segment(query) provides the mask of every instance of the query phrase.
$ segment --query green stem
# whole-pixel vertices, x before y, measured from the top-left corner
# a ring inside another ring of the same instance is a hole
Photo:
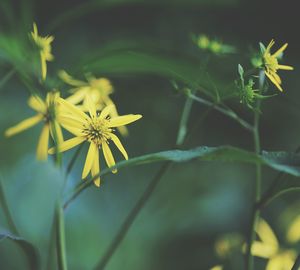
[[[254,259],[251,253],[251,248],[256,236],[256,228],[260,215],[260,209],[256,207],[257,203],[261,200],[261,181],[262,175],[261,164],[257,163],[256,166],[256,171],[255,192],[255,196],[251,221],[250,228],[248,243],[246,255],[247,262],[246,269],[249,270],[253,270],[254,264]],[[258,100],[256,106],[254,113],[253,137],[254,142],[255,154],[259,155],[261,151],[260,139],[259,132],[259,126],[260,116],[261,100]],[[264,75],[261,70],[259,77],[259,87],[261,93],[263,89],[264,79]]]
[[[234,120],[240,124],[243,127],[249,131],[254,132],[254,127],[246,121],[237,115],[233,110],[229,109],[226,108],[226,109],[212,102],[199,97],[194,95],[194,94],[189,93],[191,94],[188,94],[189,97],[197,102],[198,102],[206,106],[212,107],[216,110]]]
[[[61,270],[67,270],[67,260],[66,255],[65,236],[64,216],[63,210],[60,204],[61,203],[58,203],[56,209],[56,247],[57,257],[58,269]]]

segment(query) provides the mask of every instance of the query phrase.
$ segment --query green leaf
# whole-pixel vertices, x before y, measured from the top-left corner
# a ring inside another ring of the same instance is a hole
[[[11,233],[7,231],[2,231],[4,230],[0,231],[0,241],[7,239],[8,239],[15,242],[15,243],[21,247],[21,248],[26,254],[29,261],[30,267],[30,269],[35,270],[39,270],[40,268],[40,261],[38,252],[36,248],[29,242],[22,238],[18,236],[16,236]]]
[[[204,161],[240,162],[245,163],[265,165],[275,170],[299,177],[300,175],[300,156],[299,154],[283,152],[269,152],[263,151],[261,155],[257,155],[254,153],[238,148],[230,146],[210,147],[203,146],[188,150],[172,150],[149,154],[138,157],[132,158],[126,161],[122,161],[118,163],[113,167],[104,169],[100,174],[101,177],[109,173],[112,169],[117,168],[119,169],[131,166],[135,166],[143,164],[166,161],[179,162],[185,162],[197,159]],[[97,175],[95,177],[79,184],[75,189],[66,202],[64,208],[85,189],[93,183],[93,180],[97,178]]]
[[[238,65],[238,72],[240,76],[241,79],[245,78],[244,77],[244,71],[243,67],[239,64]]]

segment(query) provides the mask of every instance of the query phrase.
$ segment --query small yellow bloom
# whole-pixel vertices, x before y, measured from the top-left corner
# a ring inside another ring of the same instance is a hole
[[[86,112],[88,111],[88,103],[87,99],[90,98],[95,105],[97,110],[101,110],[105,107],[109,105],[115,105],[109,96],[114,92],[113,86],[109,80],[105,78],[96,78],[93,76],[87,76],[87,81],[82,81],[75,79],[63,70],[59,72],[59,77],[66,83],[74,87],[69,91],[73,94],[66,99],[67,101],[75,105],[79,108]],[[123,135],[127,135],[129,130],[124,126],[120,126],[122,127],[118,127],[119,132]],[[113,106],[110,113],[110,117],[115,117],[119,116],[117,111],[116,106]]]
[[[213,267],[209,270],[223,270],[223,266],[221,265],[217,265]]]
[[[28,105],[38,113],[34,116],[24,120],[15,126],[10,128],[5,131],[5,136],[8,137],[12,136],[37,124],[40,122],[44,122],[44,126],[40,135],[37,148],[37,160],[47,160],[48,153],[49,136],[49,132],[53,139],[57,139],[58,146],[63,140],[63,136],[62,131],[57,121],[57,107],[56,101],[59,96],[59,92],[49,92],[44,100],[37,96],[31,96],[28,101]]]
[[[61,106],[63,111],[59,116],[59,122],[68,131],[76,136],[60,144],[59,151],[62,152],[66,151],[80,144],[87,140],[90,144],[85,163],[82,174],[82,179],[85,179],[91,171],[92,177],[96,177],[100,173],[99,160],[99,149],[102,149],[106,163],[110,168],[115,165],[115,161],[109,146],[109,141],[112,141],[120,151],[126,160],[128,159],[127,153],[119,139],[114,133],[114,129],[113,128],[126,125],[135,121],[141,118],[141,115],[133,115],[133,114],[108,118],[114,105],[106,106],[99,115],[97,112],[96,107],[88,95],[87,99],[87,103],[89,111],[89,115],[88,115],[69,102],[61,98],[58,99],[58,102]],[[100,186],[100,175],[94,180],[95,186]],[[55,154],[55,148],[51,148],[48,153]],[[111,172],[116,173],[116,168]]]
[[[47,66],[46,61],[52,61],[54,58],[51,52],[51,45],[50,45],[54,39],[54,37],[53,36],[49,36],[43,37],[39,36],[37,26],[34,22],[33,27],[33,32],[31,32],[31,36],[34,42],[37,46],[39,50],[41,65],[42,75],[42,79],[45,80],[46,78],[47,70]]]
[[[263,54],[263,58],[264,70],[266,75],[277,88],[281,91],[283,91],[281,84],[282,83],[281,79],[277,73],[278,70],[293,70],[293,67],[285,65],[280,65],[278,62],[278,58],[288,46],[288,43],[286,43],[279,49],[273,54],[270,53],[271,49],[275,43],[273,39],[271,41],[265,50]]]
[[[256,256],[268,259],[266,270],[290,270],[294,264],[297,254],[296,250],[290,249],[280,249],[278,241],[274,233],[268,224],[262,219],[260,219],[256,231],[261,241],[255,241],[251,248],[251,253]]]

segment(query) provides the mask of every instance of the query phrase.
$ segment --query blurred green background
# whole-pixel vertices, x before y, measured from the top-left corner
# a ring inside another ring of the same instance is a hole
[[[35,71],[33,64],[27,59],[31,49],[28,34],[32,29],[32,23],[36,22],[42,36],[49,34],[54,35],[53,50],[55,61],[48,64],[48,87],[67,91],[58,79],[56,73],[59,69],[64,69],[81,79],[86,71],[112,80],[116,92],[112,96],[121,114],[138,113],[143,115],[143,119],[129,127],[130,137],[122,139],[130,157],[174,148],[185,97],[174,90],[171,81],[175,79],[182,86],[196,82],[210,89],[216,85],[221,97],[226,98],[234,89],[231,83],[237,76],[237,63],[250,67],[250,52],[258,49],[258,41],[267,43],[274,37],[278,46],[289,41],[285,61],[296,68],[294,72],[282,72],[285,92],[264,103],[261,126],[262,149],[272,151],[282,150],[294,151],[299,143],[300,92],[298,88],[299,36],[295,31],[299,21],[296,8],[287,3],[279,5],[272,1],[213,0],[115,0],[37,1],[30,0],[18,1],[0,0],[0,175],[12,215],[22,237],[35,245],[40,251],[42,270],[46,264],[55,202],[62,186],[63,176],[50,159],[48,163],[35,162],[35,149],[41,126],[36,127],[9,139],[4,137],[3,130],[34,114],[26,105],[29,93],[19,76],[32,76]],[[241,164],[193,161],[172,166],[157,187],[151,198],[141,212],[106,268],[128,270],[176,269],[205,270],[222,261],[214,250],[215,241],[224,234],[235,232],[245,236],[248,228],[254,180],[254,166]],[[69,270],[93,269],[100,260],[128,213],[162,164],[154,164],[122,169],[118,174],[106,176],[100,189],[89,188],[65,211],[66,242]],[[211,111],[197,128],[185,148],[203,145],[213,146],[232,145],[253,150],[252,136],[231,120],[215,111]],[[284,247],[284,234],[289,220],[281,216],[289,209],[293,209],[291,216],[296,215],[300,204],[297,193],[271,204],[262,214],[270,223]],[[9,239],[1,239],[0,244],[0,270],[31,269],[19,246]],[[238,48],[237,54],[223,56],[208,56],[192,42],[191,34],[206,33]],[[79,182],[86,152],[85,148],[68,181],[69,189]],[[240,104],[237,97],[225,101],[247,120],[252,121],[252,112]],[[204,106],[194,103],[188,125],[189,131],[207,110]],[[227,269],[243,269],[242,256],[237,256],[234,262],[225,262]],[[265,168],[264,173],[264,190],[277,173]],[[0,227],[7,231],[8,225],[0,210]],[[257,259],[257,269],[264,269],[265,260]],[[73,150],[64,155],[64,167],[72,155]],[[114,151],[117,161],[122,159],[118,152]],[[200,71],[207,61],[206,72]],[[297,184],[297,178],[288,180]]]

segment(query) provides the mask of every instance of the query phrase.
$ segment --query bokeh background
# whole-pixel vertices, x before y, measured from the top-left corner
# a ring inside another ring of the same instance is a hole
[[[35,74],[34,64],[27,59],[32,50],[28,37],[33,22],[37,23],[40,33],[54,35],[53,50],[55,61],[49,64],[47,87],[68,90],[57,78],[57,70],[64,69],[81,79],[84,73],[90,72],[100,77],[108,77],[116,90],[112,97],[122,114],[141,113],[144,118],[129,127],[130,136],[122,140],[131,157],[174,148],[185,97],[174,89],[172,79],[182,87],[195,81],[209,89],[217,88],[221,97],[227,98],[229,93],[235,90],[232,83],[237,76],[237,63],[249,68],[251,52],[258,50],[258,42],[268,43],[274,37],[279,45],[289,41],[285,62],[296,67],[294,72],[282,72],[285,92],[276,96],[264,103],[261,126],[262,149],[272,151],[282,150],[294,151],[299,143],[300,93],[298,88],[299,56],[299,36],[297,32],[299,21],[297,10],[289,2],[279,5],[273,1],[211,0],[86,0],[18,1],[0,0],[0,175],[10,209],[21,236],[36,246],[40,252],[42,268],[46,266],[55,202],[62,188],[63,175],[50,159],[46,164],[35,161],[35,149],[41,126],[36,127],[9,139],[3,137],[4,130],[34,113],[25,105],[29,94],[19,75]],[[215,241],[226,233],[236,233],[243,237],[247,231],[253,194],[254,172],[253,166],[242,164],[193,161],[172,166],[157,187],[107,266],[108,270],[128,269],[159,270],[174,269],[204,270],[224,261],[215,252]],[[118,174],[106,176],[100,189],[92,187],[79,196],[65,212],[66,242],[69,270],[94,269],[120,227],[126,216],[162,164],[156,164],[122,169]],[[230,119],[215,111],[211,111],[194,131],[185,147],[231,145],[253,150],[252,136]],[[298,214],[300,202],[296,193],[273,203],[261,213],[269,221],[283,246],[285,242],[284,235],[291,218]],[[28,262],[18,245],[8,239],[1,239],[0,244],[0,270],[30,269]],[[191,35],[204,33],[239,48],[236,54],[221,56],[208,55],[193,43]],[[68,189],[79,183],[86,150],[84,149],[69,179]],[[194,102],[188,125],[190,131],[208,109]],[[240,103],[237,97],[225,101],[247,120],[252,121],[252,112]],[[243,269],[242,257],[237,255],[233,261],[225,260],[226,269]],[[265,168],[263,181],[265,189],[277,173]],[[0,229],[9,229],[3,214],[0,208]],[[74,151],[70,151],[63,157],[65,167]],[[257,269],[264,269],[266,260],[258,259]],[[122,159],[118,152],[114,151],[117,161]],[[297,179],[289,178],[290,182],[297,184]],[[207,65],[203,72],[204,61]]]

